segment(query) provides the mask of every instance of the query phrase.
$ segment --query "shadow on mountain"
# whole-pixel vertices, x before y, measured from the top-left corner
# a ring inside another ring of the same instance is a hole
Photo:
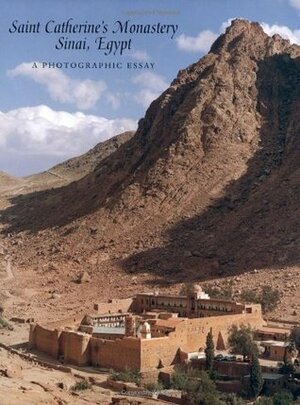
[[[162,285],[178,281],[207,279],[216,275],[237,274],[244,271],[271,266],[277,268],[287,265],[297,265],[300,261],[300,169],[299,161],[300,151],[300,70],[299,61],[291,58],[287,55],[275,55],[259,63],[256,82],[257,94],[257,111],[263,118],[263,125],[260,129],[260,147],[248,163],[247,173],[226,187],[223,197],[216,200],[202,212],[192,218],[181,220],[166,231],[169,243],[160,248],[150,249],[134,255],[120,263],[127,272],[147,272],[160,276]],[[120,190],[129,184],[128,176],[132,167],[130,161],[135,142],[140,141],[135,136],[102,162],[93,175],[99,183],[92,180],[90,175],[63,188],[32,193],[11,198],[12,206],[0,212],[2,221],[8,225],[4,232],[14,232],[27,231],[34,233],[51,227],[65,225],[80,217],[92,213],[105,206],[107,196],[113,196],[115,202]],[[142,146],[138,145],[139,149],[134,156],[142,156]],[[125,155],[128,161],[123,162],[119,159]],[[103,179],[113,180],[101,183]],[[115,165],[110,165],[110,161],[115,161]]]
[[[166,231],[166,238],[169,242],[165,246],[141,252],[130,257],[122,262],[124,269],[130,272],[147,272],[160,276],[161,286],[189,280],[206,280],[213,277],[231,275],[262,268],[281,268],[288,265],[300,265],[300,166],[299,162],[300,152],[300,60],[291,59],[288,55],[276,55],[259,63],[256,85],[258,91],[257,110],[263,117],[263,125],[260,130],[260,147],[256,153],[248,162],[247,172],[240,178],[226,187],[224,197],[217,200],[203,212],[191,218],[180,221]]]
[[[141,129],[132,137],[119,146],[119,148],[106,157],[95,167],[94,171],[83,178],[68,185],[14,196],[9,199],[11,206],[0,212],[1,222],[7,225],[3,232],[7,234],[25,231],[33,233],[50,228],[65,226],[86,215],[92,214],[102,208],[108,206],[110,210],[118,204],[120,193],[130,184],[135,173],[149,170],[160,157],[161,150],[167,150],[176,138],[176,133],[168,137],[157,137],[153,139],[147,139],[148,131],[155,118],[156,111],[165,93],[153,102],[147,110],[147,115],[139,122],[142,122]],[[176,110],[184,100],[184,95],[194,87],[196,81],[189,81],[176,89],[172,89],[173,103],[165,108]],[[169,132],[168,122],[162,122],[161,126],[164,132]],[[140,179],[134,178],[137,183],[143,181],[143,175]],[[210,74],[207,72],[202,76]],[[189,69],[193,69],[193,64]]]
[[[111,171],[110,164],[110,160],[120,162],[120,156],[127,154],[126,149],[133,139],[130,139],[122,144],[114,151],[102,159],[92,172],[80,179],[63,186],[15,195],[8,198],[10,205],[9,207],[0,211],[1,222],[7,225],[1,233],[15,233],[26,231],[34,234],[40,231],[55,227],[61,227],[69,224],[85,215],[93,213],[103,206],[107,195],[113,191],[108,182],[102,184],[98,184],[99,170],[104,171],[105,175],[109,176]],[[108,175],[106,170],[108,167]]]

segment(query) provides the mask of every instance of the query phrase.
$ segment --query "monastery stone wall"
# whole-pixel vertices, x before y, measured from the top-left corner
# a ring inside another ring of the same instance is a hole
[[[243,324],[256,328],[263,326],[266,322],[262,319],[260,307],[253,307],[252,313],[248,313],[210,317],[186,319],[176,325],[176,329],[167,336],[148,339],[142,339],[134,337],[126,337],[122,339],[110,340],[103,339],[79,332],[66,330],[62,331],[52,330],[36,325],[31,325],[30,334],[30,346],[54,357],[64,356],[65,362],[78,365],[91,365],[119,370],[131,369],[145,371],[173,365],[182,361],[184,353],[196,352],[204,349],[208,332],[212,330],[214,342],[217,348],[222,349],[227,345],[228,329],[234,324],[239,326]]]
[[[126,337],[122,339],[117,339],[113,341],[96,338],[92,337],[90,342],[91,348],[91,361],[93,365],[105,368],[112,368],[120,371],[128,369],[136,370],[140,370],[141,366],[141,356],[140,352],[141,340],[138,338],[130,337]]]

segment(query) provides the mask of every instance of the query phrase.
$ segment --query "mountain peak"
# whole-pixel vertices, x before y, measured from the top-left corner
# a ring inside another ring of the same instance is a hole
[[[263,34],[263,30],[261,26],[258,22],[253,22],[246,19],[236,18],[232,20],[230,25],[226,30],[226,34],[232,34],[236,35],[241,33],[244,32],[249,32],[251,31],[257,33]]]
[[[257,45],[258,43],[265,42],[268,37],[263,30],[260,24],[256,22],[251,22],[247,20],[243,19],[235,19],[231,21],[231,25],[226,28],[225,33],[219,36],[212,46],[210,52],[219,53],[223,51],[227,52],[231,52],[235,49],[246,43]]]
[[[262,26],[257,22],[252,22],[245,19],[234,19],[226,29],[225,33],[219,36],[213,44],[210,50],[211,53],[219,54],[225,52],[232,54],[248,54],[248,56],[258,60],[280,53],[286,53],[294,57],[299,55],[299,46],[295,45],[291,45],[290,41],[282,38],[279,34],[276,34],[271,37],[265,33]]]

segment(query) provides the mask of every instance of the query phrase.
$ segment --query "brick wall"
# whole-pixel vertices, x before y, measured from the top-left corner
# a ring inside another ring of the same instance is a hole
[[[168,337],[162,337],[151,339],[141,339],[141,370],[144,371],[161,367],[165,367],[174,364],[180,363],[180,357],[178,352],[180,337]]]
[[[58,356],[59,350],[59,337],[61,332],[57,330],[50,330],[36,324],[30,325],[30,329],[29,346],[47,354],[55,358],[59,357]]]
[[[217,317],[202,318],[188,319],[183,322],[178,324],[175,331],[170,333],[168,337],[164,337],[151,339],[141,339],[141,370],[145,370],[164,366],[168,366],[180,362],[180,356],[179,349],[184,352],[195,352],[204,349],[208,332],[212,329],[215,346],[220,333],[226,345],[228,334],[228,329],[233,324],[239,325],[244,324],[248,324],[253,327],[261,327],[264,323],[261,314],[259,312],[251,314],[225,315]]]
[[[205,318],[188,319],[186,323],[179,324],[176,330],[176,334],[180,334],[182,340],[184,334],[186,334],[186,346],[181,347],[183,350],[188,352],[197,351],[201,348],[205,348],[206,337],[211,328],[215,345],[217,347],[217,341],[220,333],[226,346],[229,328],[234,324],[239,326],[243,324],[249,325],[253,327],[261,327],[264,323],[260,313],[255,313],[253,314],[247,314],[227,315]]]
[[[271,346],[270,349],[270,355],[267,357],[271,360],[278,361],[283,361],[285,355],[286,349],[285,347]],[[292,358],[292,356],[287,351],[287,356],[290,361]]]
[[[218,374],[222,375],[226,375],[231,377],[240,378],[249,374],[250,372],[250,364],[245,362],[235,362],[219,361],[215,361],[214,364],[214,368],[217,372]]]
[[[140,370],[141,361],[140,354],[140,344],[141,340],[133,337],[126,337],[122,339],[118,339],[113,341],[110,341],[92,337],[90,341],[91,349],[91,361],[93,365],[105,368],[112,368],[120,371],[128,369]]]
[[[31,325],[30,330],[30,335],[29,344],[31,348],[34,348],[55,358],[57,358],[62,355],[65,359],[65,362],[78,365],[90,364],[89,343],[90,336],[76,332],[70,331],[61,331],[48,329],[39,325]]]
[[[216,344],[221,335],[225,345],[227,341],[228,329],[232,324],[248,324],[253,327],[261,327],[264,323],[259,312],[251,314],[227,315],[215,317],[187,319],[177,325],[175,332],[170,332],[169,336],[150,339],[140,339],[132,337],[110,341],[71,331],[65,331],[49,330],[38,325],[31,325],[30,340],[31,346],[56,358],[60,355],[64,356],[66,362],[79,365],[90,364],[105,368],[113,368],[117,370],[136,369],[143,371],[169,366],[181,362],[181,352],[195,352],[204,348],[207,334],[212,329],[213,337]]]
[[[213,364],[213,369],[220,375],[225,375],[230,377],[239,379],[244,376],[249,375],[250,371],[250,363],[246,362],[234,361],[217,361],[215,360]],[[199,359],[192,359],[191,362],[192,367],[201,370],[205,370],[206,367],[205,358]]]
[[[89,346],[90,339],[90,335],[88,335],[81,333],[69,331],[63,331],[62,334],[64,341],[64,346],[63,344],[64,352],[64,358],[66,363],[75,364],[81,366],[91,364],[90,344]]]

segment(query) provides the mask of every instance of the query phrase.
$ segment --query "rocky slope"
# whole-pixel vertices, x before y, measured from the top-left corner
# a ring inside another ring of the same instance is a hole
[[[17,354],[0,347],[0,403],[4,405],[38,405],[42,404],[53,405],[63,405],[67,404],[78,405],[104,405],[123,404],[132,405],[136,404],[143,405],[163,405],[167,402],[148,398],[138,398],[126,397],[123,392],[122,396],[115,392],[110,390],[106,382],[106,378],[110,375],[103,372],[96,374],[94,370],[90,372],[86,370],[74,369],[70,372],[60,371],[54,368],[39,365],[35,360]],[[75,391],[71,388],[81,381],[89,381],[90,389]]]
[[[299,123],[300,47],[291,44],[277,35],[269,38],[258,24],[236,19],[225,33],[218,38],[207,55],[194,64],[181,71],[165,92],[151,104],[135,135],[97,165],[95,170],[80,180],[64,187],[13,198],[11,207],[1,213],[15,246],[12,254],[21,271],[31,274],[33,268],[37,285],[41,277],[46,285],[52,281],[60,290],[65,282],[66,288],[83,266],[97,282],[93,287],[82,287],[81,291],[107,295],[108,286],[113,289],[115,294],[123,295],[135,288],[130,281],[133,276],[136,284],[169,286],[186,279],[200,280],[263,269],[298,268],[300,257],[300,219],[298,203],[300,195],[300,166],[298,160],[300,150]],[[55,262],[56,275],[46,274],[40,268],[47,268],[49,261]],[[113,279],[106,285],[108,272]]]
[[[15,185],[19,183],[20,181],[19,179],[6,173],[2,171],[0,171],[0,180],[1,188],[7,188]]]
[[[120,147],[123,143],[128,141],[135,133],[131,131],[127,131],[98,144],[86,153],[75,157],[61,163],[43,172],[29,176],[21,178],[14,177],[0,171],[0,195],[26,194],[32,191],[44,190],[53,187],[57,187],[66,185],[74,181],[82,178],[93,171],[97,165]]]
[[[36,184],[44,182],[49,182],[58,183],[60,179],[64,181],[59,184],[67,184],[72,181],[77,180],[92,172],[99,163],[118,149],[123,143],[128,141],[133,136],[134,132],[130,131],[127,131],[98,144],[86,153],[68,160],[57,165],[42,173],[26,177],[26,181],[32,184]]]

